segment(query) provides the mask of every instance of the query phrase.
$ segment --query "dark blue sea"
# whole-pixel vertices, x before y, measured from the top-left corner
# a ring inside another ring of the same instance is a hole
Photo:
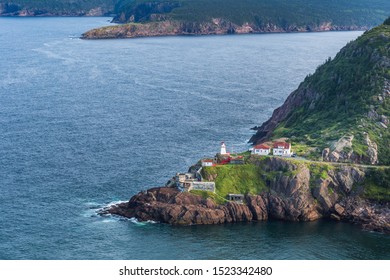
[[[358,36],[362,32],[342,32],[219,36],[145,38],[125,40],[79,40],[80,35],[91,28],[109,24],[109,18],[0,18],[0,259],[390,259],[390,237],[381,234],[363,231],[357,226],[322,221],[307,223],[266,222],[209,226],[178,227],[96,215],[96,211],[112,203],[127,200],[139,191],[165,184],[177,171],[184,171],[201,157],[214,155],[218,150],[220,141],[226,141],[229,150],[242,151],[248,148],[247,142],[253,132],[250,128],[265,121],[307,75],[314,72],[317,66],[336,54],[341,47]]]

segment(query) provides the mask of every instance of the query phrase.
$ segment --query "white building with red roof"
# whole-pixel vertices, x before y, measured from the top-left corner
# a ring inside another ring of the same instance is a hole
[[[214,166],[214,160],[212,159],[204,159],[200,162],[202,163],[202,167],[207,167]]]
[[[291,156],[292,154],[291,148],[291,144],[286,142],[275,142],[273,145],[273,155],[278,156]]]
[[[271,151],[271,149],[268,145],[264,144],[261,144],[254,146],[251,152],[251,154],[260,155],[269,155]]]

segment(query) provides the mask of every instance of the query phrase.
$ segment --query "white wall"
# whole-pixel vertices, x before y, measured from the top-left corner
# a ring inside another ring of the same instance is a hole
[[[269,155],[270,151],[271,150],[263,149],[254,149],[252,152],[252,154],[263,155]]]

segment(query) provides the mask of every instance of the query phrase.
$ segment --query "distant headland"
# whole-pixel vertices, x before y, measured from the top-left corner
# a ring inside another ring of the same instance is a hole
[[[288,1],[280,0],[257,1],[249,0],[236,1],[232,0],[213,0],[201,1],[179,0],[164,0],[154,1],[136,0],[131,2],[125,1],[119,1],[113,22],[120,25],[97,28],[84,33],[81,38],[88,39],[103,39],[187,35],[240,34],[282,32],[306,32],[360,30],[367,30],[381,23],[390,12],[390,4],[381,0],[374,0],[369,2],[362,0],[351,1],[343,0],[329,2],[314,0],[309,2],[300,0],[292,0]]]
[[[9,0],[0,2],[0,16],[36,17],[51,16],[111,16],[116,25],[94,29],[84,33],[82,38],[91,39],[124,38],[177,35],[241,34],[279,32],[301,32],[324,31],[357,30],[367,30],[383,22],[390,12],[390,2],[381,0],[357,0],[353,1],[345,0],[331,1],[313,0],[309,1],[297,0],[255,0],[199,0],[195,1],[187,0],[89,0],[82,1],[62,0],[43,1]]]

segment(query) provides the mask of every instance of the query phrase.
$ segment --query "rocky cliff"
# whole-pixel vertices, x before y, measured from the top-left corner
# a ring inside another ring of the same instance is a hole
[[[390,212],[388,202],[384,201],[371,201],[364,196],[369,171],[349,166],[340,166],[336,168],[323,166],[319,176],[315,168],[308,163],[303,163],[277,158],[260,159],[255,157],[251,159],[251,164],[260,166],[263,173],[261,174],[267,186],[267,190],[259,194],[246,194],[244,204],[238,204],[234,202],[218,203],[210,197],[180,191],[175,188],[167,187],[155,188],[139,193],[131,198],[129,202],[116,205],[104,210],[101,214],[113,214],[144,221],[151,220],[175,225],[216,224],[238,222],[261,221],[271,219],[291,221],[312,221],[321,218],[328,218],[360,224],[366,229],[390,233]]]

